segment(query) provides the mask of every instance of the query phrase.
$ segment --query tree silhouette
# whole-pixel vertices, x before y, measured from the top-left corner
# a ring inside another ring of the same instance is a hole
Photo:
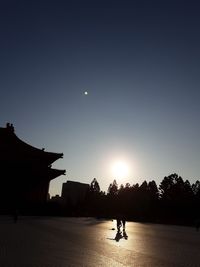
[[[200,181],[196,181],[191,187],[192,187],[192,191],[194,195],[193,202],[193,216],[195,219],[196,220],[200,221],[200,212],[199,208],[200,204]]]
[[[118,189],[118,185],[115,179],[113,182],[113,183],[110,184],[108,188],[107,195],[107,208],[109,215],[109,216],[114,217],[116,217],[116,214],[119,213],[119,207],[120,203],[119,201],[118,194],[119,190]]]
[[[91,183],[90,186],[90,191],[95,194],[101,193],[100,192],[100,188],[99,184],[96,179],[97,178],[94,178]]]
[[[117,181],[115,180],[108,186],[107,194],[101,191],[99,184],[96,178],[93,179],[90,185],[87,193],[85,202],[81,206],[79,210],[79,214],[84,214],[88,216],[93,216],[111,218],[115,218],[119,214],[129,220],[150,222],[171,223],[190,225],[192,225],[196,219],[200,218],[200,213],[199,209],[200,203],[200,180],[191,185],[188,179],[184,181],[178,174],[174,173],[164,177],[159,186],[159,188],[154,180],[148,181],[143,181],[140,186],[138,183],[131,186],[128,182],[124,185],[122,184],[118,187]]]
[[[110,184],[108,190],[108,194],[112,196],[119,194],[118,193],[118,185],[115,179],[113,182],[113,183]]]

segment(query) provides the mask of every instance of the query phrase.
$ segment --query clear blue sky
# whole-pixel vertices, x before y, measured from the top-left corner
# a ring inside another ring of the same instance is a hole
[[[62,183],[68,179],[88,183],[96,176],[102,190],[106,190],[115,177],[110,170],[112,163],[117,159],[123,159],[129,164],[130,170],[126,179],[117,183],[140,183],[146,179],[148,181],[153,179],[159,184],[163,177],[175,172],[192,182],[200,178],[200,126],[199,122],[200,112],[199,100],[200,96],[200,4],[196,1],[164,1],[97,1],[51,1],[27,1],[1,0],[0,5],[0,121],[1,128],[9,121],[14,124],[18,137],[38,148],[45,147],[46,151],[63,152],[64,157],[53,164],[54,168],[66,169],[66,176],[62,176],[51,182],[50,191],[51,195],[60,194]],[[84,96],[84,91],[88,91],[88,95]]]

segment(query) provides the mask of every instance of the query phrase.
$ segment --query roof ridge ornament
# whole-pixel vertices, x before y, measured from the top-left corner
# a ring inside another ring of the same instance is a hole
[[[14,129],[15,131],[13,124],[7,123],[6,122],[6,127],[10,132],[14,133]]]

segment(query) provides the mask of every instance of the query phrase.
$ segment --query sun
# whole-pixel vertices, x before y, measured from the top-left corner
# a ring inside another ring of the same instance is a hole
[[[112,173],[116,179],[117,178],[120,179],[127,178],[127,177],[129,173],[129,168],[128,164],[124,161],[119,160],[119,161],[114,162],[112,165]]]

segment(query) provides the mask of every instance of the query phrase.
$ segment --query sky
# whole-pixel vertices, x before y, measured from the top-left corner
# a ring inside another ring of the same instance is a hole
[[[200,112],[200,74],[200,4],[196,1],[173,0],[153,1],[134,0],[130,1],[109,0],[83,1],[37,0],[32,1],[0,0],[0,126],[4,127],[7,122],[13,123],[18,137],[24,141],[38,148],[45,148],[45,150],[64,154],[63,158],[56,161],[52,167],[66,170],[66,174],[51,181],[50,195],[61,194],[62,183],[70,180],[89,183],[96,177],[102,190],[107,191],[109,185],[116,178],[119,185],[127,183],[133,184],[154,179],[158,185],[165,176],[175,172],[192,183],[200,178],[200,126],[199,122]],[[124,177],[117,177],[112,168],[116,161],[121,161],[128,165],[128,170]]]

